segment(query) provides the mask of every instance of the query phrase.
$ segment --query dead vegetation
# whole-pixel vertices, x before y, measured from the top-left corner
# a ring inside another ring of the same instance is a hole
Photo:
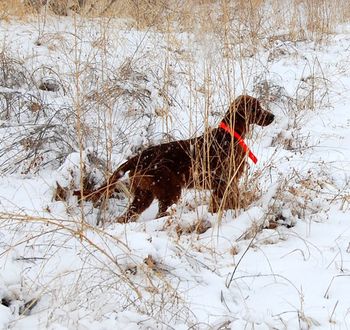
[[[250,41],[250,47],[264,39],[274,40],[276,37],[281,40],[297,41],[311,39],[321,42],[326,41],[337,25],[348,20],[350,16],[350,6],[347,0],[338,0],[331,3],[325,0],[298,0],[288,1],[266,0],[253,0],[249,1],[239,0],[232,1],[222,0],[217,1],[209,0],[181,1],[143,0],[59,0],[55,1],[47,0],[14,0],[10,2],[3,2],[0,7],[0,17],[7,19],[13,14],[25,18],[28,14],[41,15],[52,14],[62,16],[78,14],[87,17],[106,17],[120,18],[126,20],[130,27],[135,27],[139,29],[155,28],[162,31],[170,31],[177,29],[189,31],[195,29],[200,33],[211,32],[222,34],[225,39],[232,29],[237,37],[236,44],[242,36]],[[270,33],[274,30],[284,28],[284,34],[277,36]]]

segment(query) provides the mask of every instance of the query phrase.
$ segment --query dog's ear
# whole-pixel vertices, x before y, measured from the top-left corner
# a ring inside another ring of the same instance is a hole
[[[256,124],[260,126],[266,126],[270,124],[274,119],[274,115],[270,112],[265,110],[261,105],[260,100],[248,95],[244,95],[236,99],[237,105],[237,114],[245,119],[245,124]]]
[[[246,132],[251,124],[256,124],[260,126],[266,126],[270,124],[274,119],[274,115],[268,111],[264,110],[261,105],[258,99],[248,95],[241,95],[234,100],[231,104],[222,121],[238,132],[242,135]]]
[[[228,123],[231,122],[236,122],[236,116],[238,120],[242,121],[246,121],[247,118],[248,120],[249,115],[252,111],[254,109],[260,106],[258,100],[248,95],[241,95],[236,98],[231,104],[226,114],[225,119],[226,119],[230,118]]]
[[[251,96],[247,95],[242,95],[238,97],[237,97],[235,101],[237,111],[241,114],[241,115],[246,116],[251,113],[253,113],[262,109],[259,100]]]

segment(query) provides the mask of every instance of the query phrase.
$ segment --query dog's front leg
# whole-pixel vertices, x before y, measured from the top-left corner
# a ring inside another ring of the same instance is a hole
[[[208,211],[213,214],[213,213],[217,213],[217,212],[219,209],[220,205],[220,201],[217,196],[213,193],[212,194],[210,199],[209,208],[208,206]]]
[[[220,207],[221,207],[222,201],[226,189],[226,185],[222,183],[224,182],[216,181],[218,182],[214,182],[213,186],[213,190],[211,196],[209,205],[208,210],[211,213],[217,213]]]
[[[224,210],[230,209],[234,209],[238,208],[239,200],[239,192],[238,185],[236,181],[232,182],[229,186],[225,181],[220,181],[215,185],[212,193],[210,202],[208,210],[209,212],[214,213],[218,212],[221,207]]]

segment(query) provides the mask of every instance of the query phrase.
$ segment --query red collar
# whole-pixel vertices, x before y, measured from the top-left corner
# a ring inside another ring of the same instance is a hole
[[[257,159],[256,157],[245,143],[242,137],[235,131],[223,122],[221,122],[219,126],[219,128],[221,128],[225,130],[225,131],[229,133],[236,138],[238,143],[239,143],[245,152],[248,153],[249,158],[256,164],[257,163]]]

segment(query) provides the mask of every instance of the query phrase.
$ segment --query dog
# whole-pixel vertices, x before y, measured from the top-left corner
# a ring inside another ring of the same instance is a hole
[[[167,216],[167,209],[173,204],[178,202],[183,188],[204,188],[212,191],[209,207],[209,211],[213,213],[217,212],[219,208],[226,209],[236,208],[239,200],[238,182],[246,166],[248,155],[255,162],[255,157],[246,145],[243,140],[251,125],[267,126],[273,122],[274,116],[271,112],[264,110],[259,101],[254,97],[247,95],[241,95],[232,102],[221,122],[219,127],[209,130],[201,136],[185,140],[181,140],[148,147],[119,166],[105,183],[93,191],[77,191],[73,193],[95,203],[102,198],[109,198],[116,188],[117,181],[129,171],[130,189],[133,199],[125,213],[116,220],[121,223],[137,220],[140,214],[150,206],[154,199],[158,199],[159,205],[157,217]]]

